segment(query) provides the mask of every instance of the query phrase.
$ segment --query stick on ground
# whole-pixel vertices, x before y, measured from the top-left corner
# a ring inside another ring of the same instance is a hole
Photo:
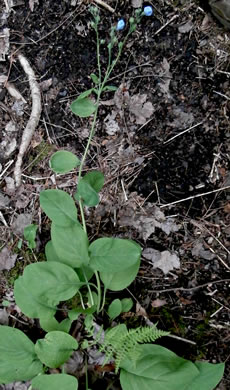
[[[21,183],[21,176],[22,172],[21,170],[23,157],[29,145],[35,130],[37,126],[40,119],[41,109],[41,95],[39,86],[36,80],[35,74],[28,61],[25,56],[19,53],[18,58],[20,63],[24,71],[28,77],[29,84],[31,92],[32,102],[32,107],[30,117],[28,122],[23,132],[21,143],[15,166],[14,172],[15,182],[16,187],[19,187]]]

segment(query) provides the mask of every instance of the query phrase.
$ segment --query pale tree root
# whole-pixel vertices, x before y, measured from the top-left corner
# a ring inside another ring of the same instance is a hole
[[[41,106],[41,95],[39,85],[36,79],[35,74],[28,61],[24,55],[18,53],[18,59],[24,71],[28,77],[29,84],[31,93],[32,103],[32,107],[30,117],[26,126],[23,132],[21,142],[17,159],[14,170],[14,174],[15,182],[16,187],[19,187],[21,183],[22,165],[23,158],[33,136],[35,130],[37,126],[40,119],[41,111],[42,107]]]

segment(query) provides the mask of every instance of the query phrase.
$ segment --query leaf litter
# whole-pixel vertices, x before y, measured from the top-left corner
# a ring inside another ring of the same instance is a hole
[[[0,252],[0,271],[5,270],[9,270],[13,268],[14,266],[18,255],[13,253],[6,245]]]
[[[145,248],[142,253],[143,257],[151,261],[154,269],[157,268],[161,269],[165,275],[174,270],[175,268],[178,269],[180,268],[180,260],[177,254],[176,253],[172,253],[167,250],[161,252],[152,248]]]

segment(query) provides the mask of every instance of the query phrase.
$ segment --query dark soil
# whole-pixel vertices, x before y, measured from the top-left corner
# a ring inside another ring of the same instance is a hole
[[[87,216],[91,237],[112,236],[129,237],[138,241],[144,247],[175,252],[180,256],[181,267],[171,271],[166,275],[144,258],[137,279],[122,296],[133,296],[147,314],[141,315],[138,310],[123,318],[129,327],[147,324],[145,318],[182,339],[165,338],[159,342],[183,357],[193,360],[201,359],[215,363],[226,361],[226,373],[218,389],[225,390],[230,388],[229,346],[230,306],[229,294],[230,278],[230,200],[229,189],[219,190],[230,185],[229,158],[230,145],[229,141],[230,133],[229,116],[230,35],[211,15],[206,3],[158,0],[154,2],[155,16],[144,18],[129,41],[113,74],[112,84],[120,88],[124,104],[114,117],[119,125],[119,131],[111,136],[106,129],[106,119],[114,108],[113,93],[105,94],[100,110],[96,133],[85,169],[98,168],[105,174],[106,182],[101,205]],[[74,8],[69,0],[57,1],[39,0],[32,12],[27,3],[19,0],[5,23],[10,30],[10,57],[0,64],[0,74],[9,74],[9,79],[30,103],[30,92],[26,78],[17,60],[17,52],[21,51],[28,59],[40,82],[51,80],[51,85],[43,88],[43,110],[35,138],[39,140],[35,146],[31,146],[25,157],[23,185],[20,194],[10,194],[5,181],[1,181],[0,191],[10,197],[10,207],[1,210],[8,227],[2,226],[0,244],[15,247],[18,239],[11,227],[15,214],[30,213],[34,223],[38,223],[38,194],[42,189],[55,187],[51,180],[35,181],[31,177],[51,177],[52,173],[48,169],[48,160],[52,152],[61,148],[69,150],[81,157],[87,140],[83,133],[89,126],[89,120],[75,117],[70,110],[70,104],[80,93],[91,87],[90,73],[97,73],[96,42],[94,31],[90,27],[90,16],[87,2],[81,1]],[[120,223],[123,215],[133,217],[143,212],[147,217],[151,206],[160,207],[166,218],[172,216],[174,223],[180,225],[178,231],[167,234],[159,227],[145,239],[139,230],[129,224]],[[108,40],[110,26],[123,16],[127,20],[135,12],[131,1],[118,2],[110,0],[109,4],[116,9],[114,15],[102,7],[100,33],[102,38]],[[137,123],[125,101],[127,92],[130,96],[146,94],[153,107],[153,113],[143,125]],[[12,324],[29,333],[33,340],[42,336],[37,323],[22,317],[27,326],[11,319]],[[106,389],[111,378],[116,379],[112,373],[98,374],[98,380],[91,385],[92,389]],[[75,175],[57,179],[59,187],[72,192],[76,183]],[[48,226],[41,224],[38,253],[43,253],[49,234]],[[28,119],[30,110],[29,104],[23,117],[18,119],[19,128],[17,140],[19,146],[24,125]],[[9,285],[9,272],[4,271],[1,286],[1,297],[13,287]],[[0,137],[10,116],[1,106]],[[10,108],[13,102],[7,93],[1,93],[0,101]],[[106,45],[101,54],[102,69],[106,68],[107,54]],[[199,243],[203,249],[195,254],[194,248]],[[180,27],[188,23],[192,25],[185,31]],[[129,200],[124,200],[122,182]],[[2,157],[0,161],[4,167],[8,160]],[[99,324],[108,320],[99,317]],[[126,30],[119,33],[122,40]],[[16,159],[17,151],[9,158]],[[166,302],[161,305],[155,301],[159,300]],[[115,298],[113,293],[107,299]],[[12,170],[6,176],[12,176]],[[165,24],[174,17],[171,23]]]

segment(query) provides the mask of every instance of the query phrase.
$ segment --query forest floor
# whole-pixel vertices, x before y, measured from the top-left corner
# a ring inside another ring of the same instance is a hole
[[[86,220],[91,237],[111,236],[134,239],[143,247],[143,254],[140,270],[135,282],[121,295],[135,299],[136,307],[123,318],[129,327],[144,325],[147,320],[158,324],[159,329],[168,330],[180,339],[162,339],[161,344],[187,359],[208,361],[213,363],[226,361],[225,375],[218,389],[227,390],[230,386],[230,175],[229,167],[230,137],[229,109],[230,105],[230,34],[214,18],[207,7],[197,0],[179,1],[157,0],[153,2],[154,15],[143,19],[127,43],[117,66],[111,76],[110,83],[118,88],[116,92],[106,92],[100,105],[96,132],[84,170],[99,169],[106,176],[99,206],[89,210]],[[39,207],[39,194],[42,189],[57,188],[73,193],[77,182],[77,172],[55,177],[49,167],[49,159],[53,152],[64,149],[73,152],[81,159],[89,133],[90,119],[77,117],[70,111],[70,104],[79,94],[92,86],[89,75],[97,72],[96,43],[95,33],[90,24],[89,2],[69,0],[39,0],[31,1],[17,0],[7,9],[5,4],[0,5],[0,25],[3,33],[0,37],[0,270],[0,322],[28,330],[31,325],[28,319],[19,312],[13,301],[13,283],[28,262],[42,259],[45,244],[49,239],[45,218]],[[31,93],[27,78],[17,58],[19,51],[27,58],[37,77],[42,93],[42,113],[37,127],[23,160],[22,185],[16,190],[14,183],[14,169],[23,131],[31,113]],[[110,27],[122,17],[127,21],[137,6],[143,6],[142,0],[122,1],[106,1],[114,12],[101,5],[100,36],[108,41]],[[32,222],[38,224],[37,248],[32,256],[24,241],[20,250],[18,244],[23,237],[24,227]],[[100,372],[93,388],[106,389],[109,373],[104,378]],[[10,95],[10,88],[5,88],[6,78],[21,95],[19,99]],[[0,389],[27,389],[25,384],[0,386]],[[102,70],[106,67],[107,53],[106,44],[101,54]],[[7,309],[1,304],[4,299],[13,303]],[[121,39],[126,34],[124,30],[117,33]],[[120,296],[112,293],[109,299]]]

